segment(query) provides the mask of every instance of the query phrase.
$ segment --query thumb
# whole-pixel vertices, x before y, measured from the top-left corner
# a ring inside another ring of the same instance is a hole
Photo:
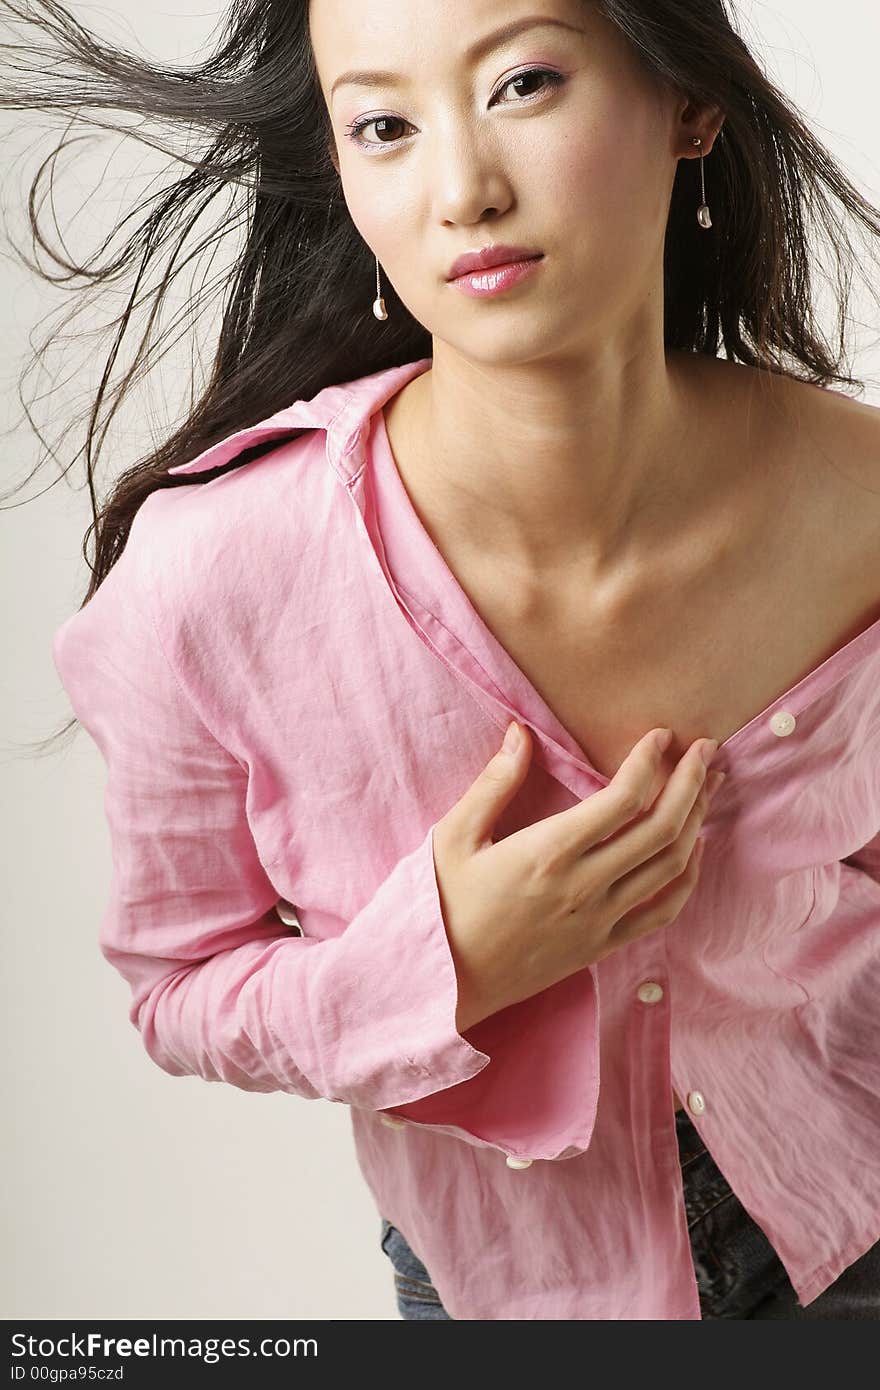
[[[464,833],[473,846],[490,842],[495,823],[516,794],[523,782],[530,766],[532,748],[529,733],[515,721],[511,721],[503,743],[473,783],[459,803],[462,812],[460,824]]]

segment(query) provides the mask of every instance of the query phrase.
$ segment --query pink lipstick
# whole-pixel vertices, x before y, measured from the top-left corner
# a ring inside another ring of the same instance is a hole
[[[477,269],[458,275],[449,282],[455,287],[471,297],[489,297],[504,291],[535,273],[543,258],[542,254],[497,264],[483,269]]]

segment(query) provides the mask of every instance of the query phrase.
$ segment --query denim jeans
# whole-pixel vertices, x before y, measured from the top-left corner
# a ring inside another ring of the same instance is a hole
[[[765,1234],[742,1207],[704,1145],[684,1109],[675,1115],[687,1219],[702,1319],[811,1319],[880,1320],[880,1241],[844,1271],[834,1283],[807,1306],[801,1307],[783,1266]],[[443,1307],[428,1271],[413,1252],[402,1233],[381,1216],[381,1248],[391,1261],[398,1310],[403,1319],[452,1319]]]

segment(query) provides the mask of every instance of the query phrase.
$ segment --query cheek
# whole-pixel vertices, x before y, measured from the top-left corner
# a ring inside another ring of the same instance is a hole
[[[546,206],[557,208],[568,216],[595,218],[597,213],[617,203],[621,195],[619,150],[616,144],[586,129],[574,133],[568,132],[565,139],[542,149],[533,163],[532,179],[537,175],[540,181],[540,192]]]
[[[656,130],[646,127],[629,112],[602,111],[600,119],[593,113],[578,123],[565,139],[542,151],[540,162],[536,161],[532,173],[540,178],[538,193],[541,204],[562,219],[561,233],[577,228],[576,244],[585,256],[634,263],[653,252],[657,234],[663,233],[668,192],[661,177],[664,166]]]
[[[403,189],[393,179],[370,177],[371,170],[361,171],[347,172],[341,181],[349,214],[358,232],[368,246],[374,248],[381,261],[384,256],[391,264],[406,247],[412,248],[412,230],[415,212]]]

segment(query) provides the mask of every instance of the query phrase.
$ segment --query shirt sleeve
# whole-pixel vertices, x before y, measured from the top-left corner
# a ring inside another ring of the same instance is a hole
[[[491,1061],[456,1031],[457,982],[434,877],[431,828],[338,936],[322,940],[295,934],[275,913],[278,898],[248,824],[248,770],[210,733],[177,680],[160,639],[161,619],[154,619],[130,556],[133,537],[90,600],[58,628],[51,647],[55,666],[76,715],[97,746],[106,765],[104,808],[110,835],[112,866],[109,899],[99,932],[100,951],[131,987],[130,1022],[138,1029],[150,1059],[172,1076],[191,1075],[257,1092],[282,1091],[376,1110],[419,1100],[466,1081]]]

